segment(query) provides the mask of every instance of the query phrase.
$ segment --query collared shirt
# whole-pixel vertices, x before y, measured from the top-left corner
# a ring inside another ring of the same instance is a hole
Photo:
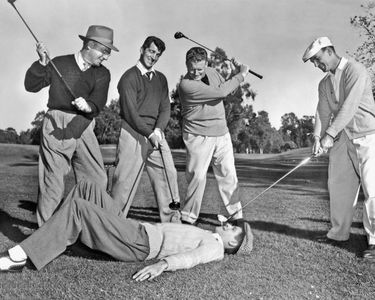
[[[150,74],[150,79],[149,77],[150,81],[155,74],[155,70],[152,66],[151,69],[146,69],[144,65],[138,60],[136,64],[136,66],[140,71],[142,75],[142,76],[147,74],[146,73],[152,72]]]
[[[91,67],[91,65],[86,62],[85,61],[82,56],[81,52],[80,51],[74,55],[76,61],[81,71],[85,71]]]
[[[224,245],[220,235],[197,227],[183,224],[163,223],[152,224],[148,223],[143,223],[149,238],[150,253],[147,259],[151,259],[155,258],[165,260],[168,264],[167,270],[172,271],[180,269],[186,269],[191,268],[199,264],[207,263],[213,261],[224,259]]]
[[[344,68],[348,61],[345,57],[342,57],[335,71],[335,73],[329,72],[330,74],[330,78],[332,82],[335,95],[337,103],[338,101],[339,103],[339,98],[340,82],[341,78]]]

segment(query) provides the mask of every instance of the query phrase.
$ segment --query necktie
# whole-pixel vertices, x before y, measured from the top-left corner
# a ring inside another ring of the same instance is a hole
[[[152,71],[147,72],[145,73],[149,80],[151,80],[152,76]]]

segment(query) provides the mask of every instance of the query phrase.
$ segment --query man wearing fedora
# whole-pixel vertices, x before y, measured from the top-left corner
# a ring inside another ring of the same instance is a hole
[[[125,216],[128,213],[139,183],[141,173],[145,167],[150,179],[159,209],[159,215],[162,222],[169,222],[179,218],[179,212],[171,210],[168,204],[180,202],[177,180],[177,173],[169,146],[165,138],[164,131],[170,119],[170,100],[167,79],[162,73],[153,68],[165,50],[165,43],[156,36],[149,36],[145,40],[140,50],[140,56],[137,63],[123,74],[118,84],[121,122],[121,131],[117,149],[117,165],[114,173],[112,190],[112,194],[115,200],[122,204]]]
[[[37,218],[39,227],[50,218],[58,206],[63,196],[64,188],[64,176],[73,168],[77,182],[83,179],[89,179],[96,182],[106,188],[107,178],[98,142],[93,131],[95,124],[93,120],[100,112],[106,103],[110,79],[110,72],[101,64],[111,55],[111,50],[119,51],[113,44],[113,29],[98,25],[93,25],[88,28],[86,36],[78,35],[83,41],[83,48],[78,53],[52,58],[52,63],[48,61],[48,52],[43,43],[37,43],[37,52],[40,60],[34,62],[27,71],[25,78],[25,89],[30,92],[37,92],[49,85],[48,110],[45,115],[42,128],[39,156],[39,185],[37,209]],[[53,63],[61,75],[61,77],[53,67]]]
[[[371,79],[365,67],[358,62],[338,56],[331,41],[326,37],[320,37],[310,44],[303,56],[303,62],[309,61],[326,74],[319,84],[319,100],[317,108],[314,135],[313,153],[319,155],[330,148],[328,185],[330,198],[330,214],[332,227],[327,234],[326,240],[337,242],[345,241],[349,239],[351,225],[360,186],[362,187],[365,198],[363,212],[363,223],[367,236],[369,247],[363,252],[363,257],[368,260],[375,261],[375,126],[375,104],[372,92]]]
[[[213,232],[189,225],[170,223],[152,223],[140,222],[126,218],[117,204],[101,187],[94,183],[82,181],[74,187],[66,198],[58,211],[41,227],[22,242],[0,255],[0,272],[21,271],[29,258],[35,267],[39,270],[65,251],[66,247],[73,244],[78,240],[90,248],[101,251],[120,261],[129,262],[134,262],[157,259],[156,263],[147,266],[132,276],[136,281],[151,280],[158,276],[165,271],[172,271],[191,268],[196,265],[224,259],[224,253],[233,254],[249,254],[253,246],[253,237],[250,226],[246,221],[237,226],[226,224],[216,227]]]

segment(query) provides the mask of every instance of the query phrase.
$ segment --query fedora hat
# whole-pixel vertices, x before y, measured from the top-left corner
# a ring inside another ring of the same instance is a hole
[[[313,41],[306,50],[302,58],[303,62],[305,62],[307,61],[315,55],[323,48],[330,46],[334,46],[328,37],[320,37]]]
[[[246,255],[248,254],[252,251],[253,247],[253,235],[251,229],[251,228],[248,222],[243,222],[242,228],[244,232],[244,238],[241,245],[238,250],[237,253],[238,254]]]
[[[97,25],[90,25],[88,29],[86,36],[79,35],[80,39],[84,40],[82,41],[88,40],[92,40],[97,42],[115,51],[119,51],[113,44],[113,30],[110,28],[105,26]]]

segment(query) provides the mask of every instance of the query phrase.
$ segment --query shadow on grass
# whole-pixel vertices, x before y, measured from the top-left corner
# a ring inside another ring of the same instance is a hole
[[[34,202],[27,200],[21,200],[19,201],[20,205],[18,207],[32,212],[35,213],[37,206],[38,205]]]
[[[323,243],[318,241],[317,242],[317,238],[324,236],[328,232],[323,230],[313,231],[304,229],[294,228],[287,225],[269,222],[261,221],[251,221],[250,224],[252,228],[258,230],[266,232],[271,232],[283,235],[294,237],[301,239],[309,240],[314,241],[317,243]],[[344,249],[349,252],[354,253],[358,257],[362,256],[362,251],[366,249],[367,245],[366,236],[359,234],[351,234],[349,240],[344,242],[323,242],[326,244],[328,244]],[[317,222],[328,222],[325,220],[314,220]],[[359,227],[359,223],[353,225]]]
[[[5,235],[8,239],[18,243],[22,241],[30,235],[28,235],[23,233],[18,227],[19,226],[27,227],[28,228],[33,229],[37,229],[37,224],[33,222],[22,220],[18,218],[13,217],[6,212],[1,209],[0,210],[0,232]]]

